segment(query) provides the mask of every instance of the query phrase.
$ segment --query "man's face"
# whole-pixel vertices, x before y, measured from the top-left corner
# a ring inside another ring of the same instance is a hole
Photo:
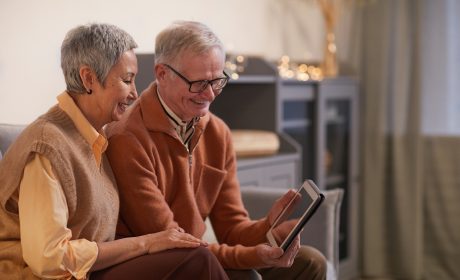
[[[178,116],[185,121],[189,121],[195,117],[201,117],[208,113],[210,105],[213,101],[220,91],[214,91],[209,84],[204,91],[200,93],[191,93],[189,90],[189,84],[180,77],[164,64],[160,64],[155,67],[157,80],[161,97],[172,110]],[[205,80],[210,80],[225,77],[223,73],[225,61],[225,57],[223,51],[216,47],[203,54],[199,55],[189,52],[185,52],[177,58],[175,62],[170,65],[187,79],[190,81]]]

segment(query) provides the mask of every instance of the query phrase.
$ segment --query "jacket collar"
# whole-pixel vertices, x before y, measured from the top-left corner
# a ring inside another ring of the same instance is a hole
[[[174,127],[170,122],[168,117],[164,111],[157,94],[157,84],[153,81],[142,93],[140,97],[140,107],[144,125],[149,131],[158,132],[162,132],[168,134],[177,139],[180,140]],[[199,119],[199,121],[195,124],[195,132],[190,142],[190,147],[195,147],[201,135],[204,131],[210,119],[210,113],[209,113]]]

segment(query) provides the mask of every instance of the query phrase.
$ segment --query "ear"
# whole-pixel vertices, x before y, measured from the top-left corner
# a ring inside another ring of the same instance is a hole
[[[80,67],[79,74],[84,86],[85,87],[87,91],[91,90],[94,84],[95,78],[94,72],[93,72],[89,66],[88,66],[85,65]]]
[[[156,81],[157,79],[159,83],[160,82],[164,80],[167,73],[166,68],[163,64],[156,64],[154,68],[155,75]]]

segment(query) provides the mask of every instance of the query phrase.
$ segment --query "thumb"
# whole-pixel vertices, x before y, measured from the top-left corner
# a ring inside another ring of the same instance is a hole
[[[270,225],[274,225],[273,224],[275,220],[280,214],[284,208],[292,199],[296,194],[296,191],[293,189],[289,189],[284,195],[277,199],[273,205],[268,214],[268,218]]]
[[[284,251],[280,248],[276,247],[272,247],[271,250],[270,254],[269,252],[270,257],[276,259],[281,257],[284,253]]]

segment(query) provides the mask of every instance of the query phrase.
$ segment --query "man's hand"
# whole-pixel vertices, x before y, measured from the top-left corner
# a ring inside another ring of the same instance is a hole
[[[297,224],[298,220],[299,219],[294,219],[283,222],[274,228],[273,228],[271,232],[276,241],[280,246],[282,242],[285,239],[295,226]]]
[[[295,196],[296,195],[296,191],[292,189],[291,188],[288,192],[278,199],[275,202],[269,212],[267,216],[270,225],[274,225],[273,224],[284,208]]]
[[[272,247],[266,244],[260,244],[255,247],[258,257],[263,261],[265,265],[264,267],[291,267],[294,261],[294,259],[298,252],[300,248],[300,238],[298,234],[284,254],[282,249],[277,247]]]

